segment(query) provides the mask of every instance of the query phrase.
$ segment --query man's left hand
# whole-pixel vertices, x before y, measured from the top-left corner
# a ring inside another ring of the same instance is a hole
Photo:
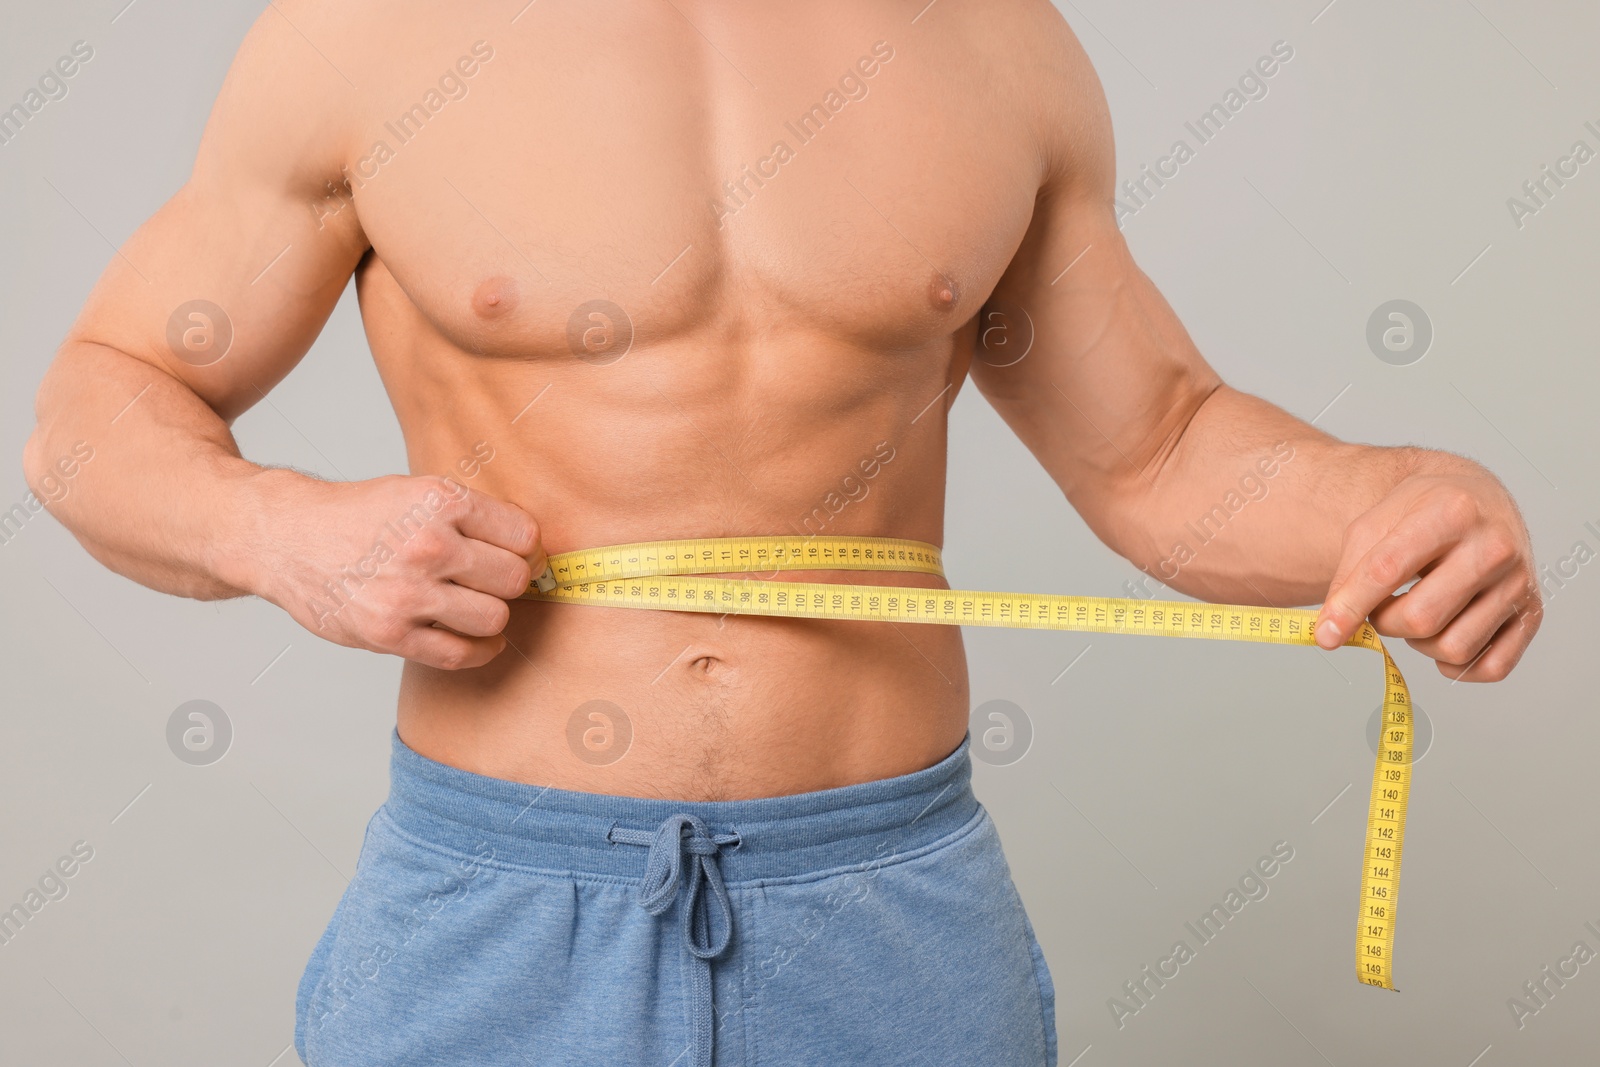
[[[1443,675],[1464,681],[1498,681],[1509,675],[1538,630],[1543,610],[1527,529],[1513,500],[1498,480],[1480,465],[1450,457],[1448,467],[1408,476],[1376,505],[1353,521],[1345,531],[1339,563],[1314,631],[1321,648],[1339,648],[1368,617],[1380,635],[1404,638],[1411,647],[1434,659]],[[1391,595],[1413,578],[1419,578],[1403,595]]]

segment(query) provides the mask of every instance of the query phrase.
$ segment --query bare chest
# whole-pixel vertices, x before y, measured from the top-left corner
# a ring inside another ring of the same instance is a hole
[[[692,337],[751,348],[776,335],[817,334],[846,348],[915,349],[971,319],[1005,268],[1028,226],[1039,176],[1036,145],[1023,107],[985,86],[983,55],[968,54],[958,36],[915,27],[875,5],[804,5],[766,12],[693,4],[539,5],[513,23],[418,26],[401,36],[380,82],[365,93],[345,172],[349,184],[312,210],[354,210],[388,277],[430,328],[467,353],[527,360],[603,354],[623,330],[634,345]]]

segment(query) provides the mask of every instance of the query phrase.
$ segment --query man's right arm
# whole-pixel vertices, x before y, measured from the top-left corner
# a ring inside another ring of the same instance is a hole
[[[94,449],[95,462],[82,468],[71,492],[50,508],[98,560],[146,585],[182,595],[219,598],[245,592],[238,569],[240,515],[263,470],[242,459],[227,425],[282,379],[304,355],[334,306],[366,245],[352,209],[318,221],[311,208],[340,175],[342,109],[327,102],[349,100],[350,90],[332,69],[315,70],[315,55],[271,6],[242,45],[207,124],[190,179],[112,258],[45,375],[36,403],[38,426],[24,453],[27,476],[35,486],[79,440]],[[179,347],[169,345],[169,321]]]
[[[157,590],[204,599],[255,593],[277,603],[313,632],[335,641],[454,668],[485,662],[503,648],[504,598],[522,592],[530,564],[542,564],[533,522],[518,509],[430,478],[392,477],[357,483],[325,483],[289,470],[263,468],[242,458],[228,426],[290,372],[314,342],[367,246],[354,206],[328,195],[339,184],[356,92],[299,32],[326,17],[306,2],[270,5],[246,38],[212,110],[189,182],[129,239],[103,273],[41,384],[36,403],[38,425],[23,454],[27,477],[36,492],[80,442],[93,450],[93,462],[77,467],[70,491],[49,508],[94,557],[113,569]],[[375,533],[432,493],[444,493],[443,519],[335,613],[321,583],[369,554]]]

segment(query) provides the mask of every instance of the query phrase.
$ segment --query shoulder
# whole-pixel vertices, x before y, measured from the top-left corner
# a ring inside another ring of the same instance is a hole
[[[991,0],[972,13],[967,31],[985,59],[983,74],[988,83],[985,90],[1020,119],[1033,138],[1040,158],[1041,193],[1079,190],[1110,198],[1114,179],[1113,139],[1109,110],[1098,75],[1073,29],[1052,0]]]
[[[266,4],[239,45],[212,111],[196,163],[197,175],[212,166],[254,173],[262,180],[316,191],[337,178],[360,131],[365,92],[372,81],[384,77],[385,20],[397,17],[374,0],[273,0]]]

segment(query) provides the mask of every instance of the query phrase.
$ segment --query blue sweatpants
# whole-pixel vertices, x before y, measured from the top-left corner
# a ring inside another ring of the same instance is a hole
[[[682,802],[559,791],[476,775],[421,757],[394,737],[391,793],[368,827],[357,870],[309,961],[297,997],[296,1047],[308,1067],[633,1067],[819,1067],[968,1064],[1031,1067],[1056,1064],[1053,987],[1043,956],[1013,885],[994,825],[971,791],[967,745],[921,772],[860,785],[778,798],[723,802]]]

